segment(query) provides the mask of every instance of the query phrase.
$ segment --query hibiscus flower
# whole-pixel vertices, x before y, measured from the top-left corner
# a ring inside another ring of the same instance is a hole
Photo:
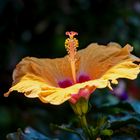
[[[96,43],[92,43],[84,49],[77,51],[78,44],[78,40],[75,38],[76,32],[71,31],[65,33],[70,37],[65,40],[65,47],[68,53],[65,57],[52,59],[46,58],[46,59],[31,57],[27,57],[23,59],[17,65],[13,73],[13,82],[12,86],[7,93],[3,95],[7,96],[13,91],[17,91],[20,93],[24,93],[24,95],[30,98],[39,98],[42,102],[57,105],[61,104],[68,100],[74,104],[82,97],[88,100],[91,94],[97,88],[103,88],[108,87],[112,90],[111,84],[117,84],[119,78],[126,78],[132,80],[136,78],[140,71],[140,64],[139,66],[140,59],[129,53],[134,49],[128,44],[122,48],[119,44],[115,43],[110,43],[107,45],[100,45]]]

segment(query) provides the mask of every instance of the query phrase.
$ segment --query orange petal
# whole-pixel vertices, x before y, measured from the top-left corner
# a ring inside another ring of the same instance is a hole
[[[119,44],[115,43],[110,43],[106,46],[102,45],[99,45],[95,43],[92,43],[86,48],[82,50],[78,51],[78,54],[80,58],[80,64],[79,69],[77,73],[79,74],[83,72],[89,74],[90,78],[93,79],[97,79],[99,78],[109,69],[122,61],[126,60],[126,59],[130,58],[130,53],[133,49],[130,45],[126,45],[123,49]]]
[[[25,58],[19,63],[14,71],[13,76],[13,85],[10,89],[5,95],[6,96],[11,92],[15,90],[19,92],[25,93],[25,96],[32,98],[38,97],[42,102],[58,105],[62,103],[71,98],[71,94],[78,94],[79,90],[87,86],[92,87],[101,88],[110,87],[110,79],[112,83],[117,84],[117,79],[122,78],[135,79],[140,71],[140,65],[134,64],[133,61],[140,61],[140,59],[130,54],[130,51],[132,51],[132,46],[128,45],[122,48],[117,44],[109,44],[108,46],[104,46],[96,44],[90,44],[89,47],[78,52],[77,58],[80,57],[77,62],[78,66],[77,67],[77,75],[81,72],[87,73],[92,79],[97,79],[81,83],[78,83],[72,86],[65,88],[58,88],[58,81],[69,78],[72,81],[72,75],[70,65],[67,57],[56,59],[40,59],[29,57]]]
[[[65,78],[69,78],[71,81],[72,77],[71,70],[69,62],[67,58],[67,57],[55,59],[40,59],[32,57],[25,57],[16,67],[16,68],[13,73],[13,84],[15,84],[20,81],[20,80],[24,75],[29,74],[34,75],[40,77],[49,85],[57,87],[58,85],[58,81],[63,80]]]

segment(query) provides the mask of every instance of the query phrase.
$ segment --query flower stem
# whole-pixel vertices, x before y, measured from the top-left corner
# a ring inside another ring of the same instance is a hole
[[[82,128],[87,128],[88,127],[86,118],[85,114],[81,116],[79,116],[80,120],[80,121]]]
[[[88,139],[86,140],[90,140],[91,136],[91,134],[89,130],[86,118],[85,114],[81,114],[83,115],[79,116],[80,123],[84,133],[85,133],[85,135]]]

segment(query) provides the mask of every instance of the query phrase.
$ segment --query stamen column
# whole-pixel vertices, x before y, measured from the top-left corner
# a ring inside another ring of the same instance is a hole
[[[74,83],[76,83],[76,69],[75,64],[76,60],[75,56],[76,56],[77,47],[79,46],[78,40],[75,38],[74,37],[75,35],[79,35],[78,34],[77,32],[70,31],[72,32],[66,32],[66,36],[67,35],[70,37],[66,39],[65,43],[65,47],[67,51],[69,56],[69,60],[71,65],[72,74]]]

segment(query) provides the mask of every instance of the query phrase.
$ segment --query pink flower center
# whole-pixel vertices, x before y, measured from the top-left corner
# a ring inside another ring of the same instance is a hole
[[[65,88],[70,86],[73,85],[72,81],[68,79],[64,79],[66,80],[60,81],[59,80],[58,84],[61,88]]]
[[[68,87],[73,85],[73,83],[70,79],[66,79],[58,82],[59,87],[64,88]],[[87,81],[91,80],[90,79],[89,76],[85,75],[80,75],[78,79],[77,78],[77,83],[81,83]]]
[[[80,89],[79,89],[78,93],[76,93],[72,94],[70,100],[69,101],[73,104],[74,104],[82,97],[86,99],[87,101],[90,95],[95,89],[93,88],[91,88],[87,86],[85,87],[84,87]],[[69,79],[66,79],[58,82],[59,87],[64,88],[71,86],[75,83],[71,82],[73,81]],[[85,82],[90,80],[90,77],[87,75],[83,74],[81,75],[77,78],[77,79],[76,83],[80,83]]]
[[[91,78],[87,75],[80,75],[78,79],[77,78],[77,83],[82,83],[86,81],[89,81],[90,79]]]

